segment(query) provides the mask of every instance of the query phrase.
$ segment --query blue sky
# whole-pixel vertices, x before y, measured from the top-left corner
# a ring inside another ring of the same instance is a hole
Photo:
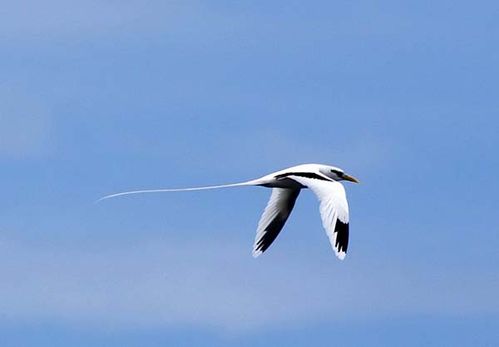
[[[497,213],[499,158],[499,64],[499,6],[496,1],[338,2],[126,1],[68,1],[5,3],[0,10],[0,182],[3,198],[0,203],[0,332],[3,346],[276,346],[331,346],[494,346],[499,344],[499,217]],[[93,204],[96,199],[108,193],[137,188],[178,187],[235,182],[308,161],[335,165],[360,178],[362,185],[347,185],[351,214],[351,242],[345,262],[336,260],[321,226],[316,199],[311,192],[303,192],[284,230],[267,253],[255,260],[250,256],[256,225],[270,192],[262,188],[136,196]]]

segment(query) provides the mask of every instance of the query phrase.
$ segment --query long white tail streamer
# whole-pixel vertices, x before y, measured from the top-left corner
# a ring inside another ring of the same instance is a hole
[[[116,197],[128,195],[147,193],[173,192],[190,191],[208,190],[215,189],[242,186],[258,185],[258,180],[253,180],[251,181],[237,183],[221,185],[210,186],[198,187],[187,188],[169,189],[155,189],[141,190],[122,192],[109,195],[102,197],[95,202],[98,203],[104,200]]]

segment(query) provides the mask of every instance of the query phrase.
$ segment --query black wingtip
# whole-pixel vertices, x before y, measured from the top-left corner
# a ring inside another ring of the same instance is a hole
[[[270,246],[276,238],[283,227],[287,219],[283,216],[279,215],[265,228],[265,232],[261,238],[257,241],[256,246],[256,251],[265,252]]]
[[[342,222],[338,219],[335,226],[335,230],[336,236],[335,245],[334,245],[338,253],[341,252],[347,253],[348,246],[349,240],[349,223],[344,223]]]

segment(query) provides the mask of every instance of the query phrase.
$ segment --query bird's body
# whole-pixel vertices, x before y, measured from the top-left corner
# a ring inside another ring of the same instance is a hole
[[[289,178],[289,174],[295,172],[313,172],[314,168],[317,164],[303,164],[296,166],[292,167],[275,172],[269,174],[262,177],[257,180],[263,183],[257,184],[269,188],[273,188],[296,189],[307,188],[307,187],[294,180]]]
[[[357,179],[344,173],[341,169],[331,166],[319,164],[303,164],[272,173],[257,179],[239,183],[223,185],[191,188],[142,190],[119,193],[106,196],[99,200],[125,195],[144,193],[186,191],[213,189],[242,186],[260,186],[272,188],[272,194],[258,225],[253,251],[255,257],[264,252],[272,243],[282,229],[290,214],[301,189],[310,188],[317,196],[320,202],[320,211],[323,224],[332,246],[336,254],[340,259],[344,259],[348,247],[349,231],[349,212],[344,187],[339,181],[346,180],[358,183]]]

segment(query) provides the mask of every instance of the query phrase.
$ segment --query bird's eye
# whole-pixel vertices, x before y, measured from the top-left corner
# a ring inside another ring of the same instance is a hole
[[[331,172],[335,174],[339,177],[342,177],[343,176],[343,172],[335,169],[331,169]]]

